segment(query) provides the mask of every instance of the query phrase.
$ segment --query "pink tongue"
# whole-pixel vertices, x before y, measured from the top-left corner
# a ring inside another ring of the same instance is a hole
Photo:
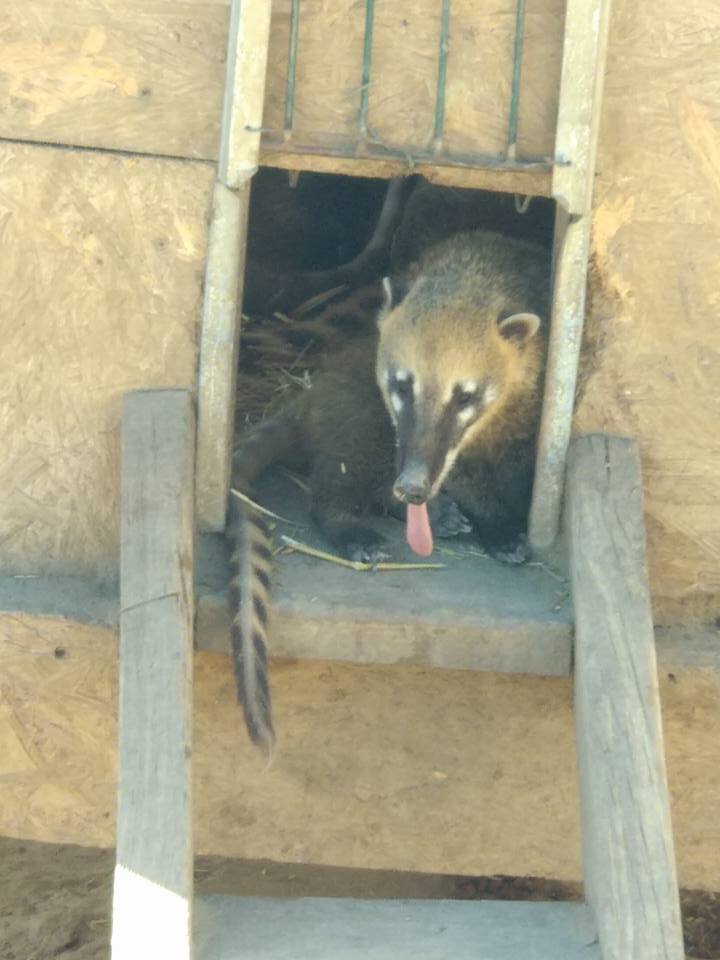
[[[406,520],[406,538],[409,545],[415,553],[421,556],[429,556],[433,550],[433,539],[428,514],[427,503],[419,505],[408,504]]]

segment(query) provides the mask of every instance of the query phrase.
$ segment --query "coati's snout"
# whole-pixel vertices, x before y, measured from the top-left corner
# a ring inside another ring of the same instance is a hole
[[[462,436],[441,405],[433,401],[432,396],[429,403],[418,398],[419,402],[403,404],[395,419],[396,443],[396,477],[393,488],[394,497],[403,503],[419,505],[431,500],[438,492],[443,480],[455,459]]]
[[[417,458],[406,463],[396,479],[393,489],[394,496],[401,502],[418,505],[426,502],[430,497],[432,486],[430,475],[427,465]]]

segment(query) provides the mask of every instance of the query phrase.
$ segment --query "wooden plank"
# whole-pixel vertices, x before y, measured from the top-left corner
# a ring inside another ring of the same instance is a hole
[[[52,574],[116,578],[119,552],[120,423],[122,394],[128,391],[168,387],[195,388],[200,311],[213,171],[203,164],[143,157],[128,157],[34,145],[0,143],[0,207],[4,252],[0,260],[0,284],[5,304],[0,314],[3,361],[0,383],[0,444],[4,452],[0,465],[0,556],[3,570],[26,575]]]
[[[631,440],[598,435],[579,438],[572,446],[569,464],[567,516],[573,596],[576,614],[575,684],[577,742],[580,777],[586,895],[595,915],[604,960],[680,960],[684,957],[663,742],[653,630],[645,558],[641,471],[637,446]]]
[[[566,580],[536,563],[516,570],[483,557],[457,542],[450,553],[438,552],[436,559],[445,565],[442,569],[371,572],[361,573],[298,554],[279,557],[274,575],[273,618],[270,647],[272,655],[366,663],[399,663],[553,676],[570,674],[572,651],[572,617]],[[205,649],[228,650],[227,559],[226,546],[220,537],[203,537],[199,545],[198,570],[203,572],[197,603],[197,643]],[[273,534],[277,545],[283,535],[296,536],[300,529],[305,545],[328,548],[307,517],[307,497],[286,476],[267,476],[257,489],[258,502],[289,521],[277,521]],[[390,554],[401,562],[414,558],[404,539],[404,526],[393,519],[376,517],[372,522],[387,539]]]
[[[557,122],[552,192],[562,211],[560,228],[556,234],[556,255],[552,315],[543,406],[529,525],[529,537],[532,547],[539,553],[550,549],[558,534],[567,451],[571,433],[578,365],[584,320],[588,260],[590,249],[591,213],[597,144],[601,112],[611,0],[567,0],[562,71]]]
[[[215,183],[213,212],[208,241],[198,375],[198,415],[196,499],[199,525],[202,530],[220,531],[224,528],[231,466],[240,317],[250,185],[249,180],[234,192],[219,182]]]
[[[259,153],[263,114],[271,13],[271,0],[231,0],[223,110],[218,166],[218,179],[228,187],[236,188],[256,170]]]
[[[0,75],[0,136],[210,160],[217,156],[219,120],[223,96],[229,8],[224,0],[78,0],[65,6],[50,0],[4,0],[3,69]],[[445,108],[444,145],[452,156],[502,157],[505,151],[515,16],[495,0],[455,0],[453,6]],[[426,154],[433,136],[438,46],[438,8],[435,0],[415,0],[405,5],[401,18],[393,4],[376,5],[369,111],[370,147]],[[329,11],[320,6],[301,8],[293,137],[315,149],[327,140],[338,142],[356,137],[365,9],[353,0],[340,0]],[[520,151],[523,156],[546,158],[552,150],[556,112],[564,0],[528,0],[520,109]],[[238,121],[230,140],[238,146],[237,163],[228,159],[228,170],[243,164],[241,140],[252,150],[262,126],[283,137],[290,12],[290,0],[273,0],[264,117],[258,109],[262,94]],[[266,47],[257,41],[267,29],[270,0],[248,0],[237,6],[238,37],[248,56],[234,73],[233,85],[259,90],[264,83]],[[233,70],[236,45],[227,63]]]
[[[530,902],[466,901],[241,898],[212,896],[199,898],[196,906],[197,960],[241,960],[258,957],[269,960],[427,960],[515,960],[600,960],[587,910],[583,904]]]
[[[455,164],[422,162],[409,164],[406,159],[377,156],[349,156],[313,151],[305,152],[289,143],[282,145],[266,137],[261,146],[260,161],[262,165],[291,170],[302,170],[351,176],[387,178],[414,173],[421,174],[431,182],[447,186],[487,190],[537,196],[551,196],[552,176],[551,166],[505,167],[477,167]]]
[[[3,0],[2,70],[0,74],[0,136],[27,141],[48,142],[190,158],[216,159],[223,91],[224,52],[228,26],[228,5],[223,2],[188,0],[108,0],[75,0],[70,4],[59,4],[51,0]]]
[[[112,960],[156,960],[160,955],[185,960],[191,956],[192,874],[193,849],[192,838],[190,757],[192,706],[193,597],[193,504],[194,414],[190,392],[176,390],[137,392],[124,399],[122,441],[121,581],[117,846],[113,901]]]
[[[242,283],[244,274],[250,180],[257,168],[261,134],[271,6],[270,0],[232,0],[228,38],[224,104],[218,163],[218,181],[215,187],[206,265],[198,386],[198,469],[197,498],[198,520],[202,530],[220,531],[224,528],[231,467]]]

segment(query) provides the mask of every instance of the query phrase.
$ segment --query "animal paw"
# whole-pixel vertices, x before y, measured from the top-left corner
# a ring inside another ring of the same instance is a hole
[[[516,566],[524,564],[530,559],[530,549],[528,540],[526,534],[520,534],[515,540],[496,548],[491,548],[488,551],[493,558],[504,564],[509,565]]]
[[[439,538],[451,538],[463,534],[471,532],[472,524],[459,508],[456,503],[447,493],[442,492],[429,503],[428,510],[432,529],[435,536]]]
[[[390,556],[385,538],[372,528],[359,525],[346,529],[338,545],[345,556],[354,562],[374,564],[388,560]]]

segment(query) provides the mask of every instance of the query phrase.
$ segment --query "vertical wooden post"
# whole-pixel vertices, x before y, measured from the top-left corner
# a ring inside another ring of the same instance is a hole
[[[567,452],[571,433],[579,356],[584,321],[595,165],[601,113],[611,0],[567,0],[552,193],[558,203],[560,224],[556,234],[556,242],[552,314],[543,407],[529,525],[529,539],[534,550],[540,553],[547,551],[556,539],[561,511]]]
[[[224,528],[231,464],[237,359],[250,185],[251,179],[257,168],[259,156],[272,0],[231,0],[224,97],[217,179],[214,190],[206,269],[198,383],[198,428],[197,495],[198,522],[202,530],[220,531]]]
[[[120,665],[119,670],[119,769],[116,860],[113,900],[112,960],[156,960],[161,957],[189,960],[191,949],[192,885],[191,778],[190,762],[192,703],[194,480],[194,412],[190,394],[179,389],[131,393],[124,399],[122,432]]]
[[[576,620],[575,681],[577,743],[581,791],[585,892],[595,917],[604,960],[682,960],[684,954],[664,754],[652,618],[646,570],[641,474],[636,443],[616,437],[588,436],[575,440],[571,447],[568,472],[567,511],[572,589]]]

